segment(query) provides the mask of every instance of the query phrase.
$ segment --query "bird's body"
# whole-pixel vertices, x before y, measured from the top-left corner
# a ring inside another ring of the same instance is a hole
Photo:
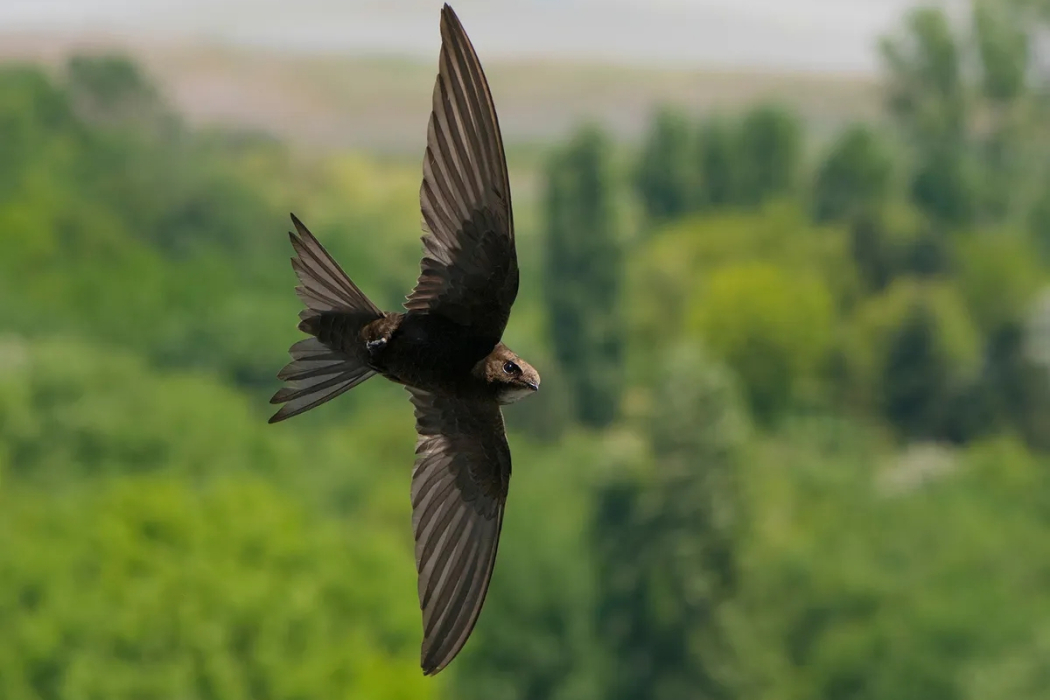
[[[484,359],[498,348],[488,339],[476,337],[469,333],[464,333],[459,326],[439,315],[410,312],[405,314],[393,314],[366,327],[364,334],[366,341],[373,342],[389,333],[389,339],[374,354],[376,365],[384,376],[396,382],[434,392],[481,399],[495,398],[492,384],[475,370]]]
[[[442,43],[419,200],[426,225],[421,275],[402,312],[383,312],[353,283],[320,243],[293,214],[293,266],[301,285],[295,289],[305,305],[298,328],[310,335],[290,348],[292,360],[277,376],[288,383],[270,401],[285,405],[269,420],[274,423],[312,409],[378,374],[407,387],[414,407],[418,437],[411,488],[419,597],[425,631],[420,662],[426,675],[439,672],[459,653],[477,621],[493,570],[511,471],[511,461],[500,408],[538,390],[540,375],[500,341],[519,287],[508,174],[497,118],[483,70],[460,22],[448,5],[443,6],[441,25]]]

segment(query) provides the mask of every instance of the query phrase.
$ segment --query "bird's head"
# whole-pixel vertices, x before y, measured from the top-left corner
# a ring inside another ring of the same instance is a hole
[[[483,373],[486,380],[494,389],[497,401],[504,405],[513,403],[537,391],[540,384],[540,374],[530,365],[501,343],[483,361]]]

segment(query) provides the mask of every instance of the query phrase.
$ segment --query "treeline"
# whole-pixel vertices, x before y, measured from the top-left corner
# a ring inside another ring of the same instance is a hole
[[[1030,49],[1038,25],[1027,11],[1003,4],[977,3],[969,32],[959,33],[940,10],[920,9],[882,46],[887,67],[888,123],[851,125],[825,144],[808,144],[803,124],[791,112],[765,104],[732,119],[720,114],[696,120],[670,107],[658,112],[626,178],[611,175],[612,146],[594,129],[585,130],[549,162],[548,241],[551,335],[559,358],[577,384],[580,418],[595,426],[609,422],[615,402],[604,379],[625,369],[624,338],[680,331],[691,333],[741,376],[753,413],[765,423],[804,405],[877,417],[904,439],[946,440],[957,444],[1004,431],[1018,432],[1034,447],[1045,448],[1050,406],[1044,352],[1037,351],[1041,309],[1034,303],[1050,268],[1050,181],[1045,76]],[[631,191],[643,211],[641,227],[631,239],[611,211]],[[659,255],[636,288],[617,290],[618,281],[628,279],[629,258]],[[689,260],[695,277],[672,291],[653,282]],[[632,319],[630,307],[661,294]]]
[[[594,126],[583,129],[549,160],[545,203],[548,326],[554,351],[574,390],[577,420],[594,427],[628,426],[635,444],[614,430],[589,525],[596,583],[590,617],[605,660],[597,698],[925,698],[1040,697],[1050,686],[1035,670],[1044,651],[1050,596],[1034,591],[1020,604],[1023,573],[1034,559],[1004,535],[1014,515],[1028,523],[1013,535],[1031,543],[1047,517],[1050,377],[1046,344],[1050,180],[1046,72],[1034,47],[1050,16],[1036,3],[977,3],[965,28],[937,9],[917,9],[881,47],[886,68],[887,120],[849,126],[826,142],[813,142],[796,116],[774,105],[697,119],[671,107],[658,111],[637,154],[624,154]],[[542,692],[519,692],[512,697],[550,697]]]
[[[361,241],[360,259],[381,248],[364,235],[344,236],[348,228],[378,231],[405,223],[387,214],[401,185],[377,167],[366,170],[351,160],[317,167],[326,180],[296,179],[301,164],[280,145],[258,136],[196,130],[181,122],[134,63],[119,57],[75,57],[53,74],[32,66],[0,66],[0,628],[0,697],[13,700],[83,698],[427,697],[435,692],[418,673],[418,625],[408,536],[383,509],[407,488],[375,465],[411,464],[412,424],[378,408],[345,426],[352,409],[344,403],[340,430],[323,428],[340,409],[292,431],[267,430],[264,410],[284,351],[296,334],[285,237],[287,199],[323,199],[317,217],[344,240]],[[362,266],[362,277],[382,292],[384,263]],[[398,439],[392,456],[371,435],[382,431]]]

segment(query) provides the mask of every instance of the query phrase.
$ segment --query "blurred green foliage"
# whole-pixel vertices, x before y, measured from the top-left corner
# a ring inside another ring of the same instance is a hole
[[[640,422],[650,442],[646,461],[599,486],[592,537],[600,571],[597,607],[598,633],[613,658],[604,680],[604,698],[671,698],[692,697],[727,698],[739,696],[734,673],[735,651],[725,612],[737,592],[742,517],[739,477],[749,435],[747,414],[731,372],[707,359],[693,344],[669,348],[656,386],[653,406]]]
[[[635,175],[636,187],[648,215],[653,221],[664,221],[676,218],[693,209],[696,203],[696,195],[701,189],[695,175],[699,174],[694,162],[691,133],[691,124],[686,115],[664,107],[655,114],[649,135],[641,153]]]
[[[635,188],[646,212],[653,223],[658,223],[693,212],[729,206],[754,208],[771,198],[789,193],[796,187],[800,173],[803,143],[802,125],[792,113],[775,105],[760,105],[745,113],[737,125],[720,115],[710,116],[693,129],[685,115],[668,107],[657,111],[634,173]]]
[[[5,622],[0,649],[0,686],[6,699],[85,697],[130,698],[156,697],[237,698],[369,697],[418,698],[434,693],[416,669],[416,615],[400,594],[410,592],[390,583],[391,576],[411,577],[413,567],[397,555],[397,536],[374,531],[357,538],[347,524],[307,513],[305,508],[270,484],[248,475],[228,482],[220,476],[203,489],[175,476],[97,478],[89,487],[57,492],[16,490],[5,495],[0,528],[0,567],[4,581],[0,610]],[[367,578],[346,576],[347,571],[371,572]]]
[[[815,174],[813,191],[814,217],[819,222],[850,220],[879,210],[889,198],[893,182],[893,155],[885,141],[879,134],[866,125],[857,125],[847,129],[834,143]]]
[[[553,156],[547,167],[547,228],[544,289],[549,317],[550,335],[556,357],[567,373],[563,379],[573,387],[578,417],[585,425],[605,427],[616,417],[622,385],[616,379],[622,356],[622,323],[620,311],[620,293],[623,259],[615,192],[608,187],[612,178],[611,143],[597,127],[585,127],[564,149]]]
[[[0,587],[0,697],[14,700],[319,698],[511,700],[755,699],[760,700],[1032,700],[1050,695],[1050,539],[1050,182],[1046,74],[1029,49],[1050,18],[1044,2],[976,3],[970,26],[961,28],[935,9],[917,10],[885,42],[888,124],[851,124],[818,149],[792,114],[772,105],[700,119],[666,106],[638,148],[624,148],[590,126],[551,150],[539,198],[515,194],[523,282],[507,341],[541,369],[545,390],[507,412],[516,467],[499,560],[486,610],[463,654],[439,679],[422,678],[408,491],[415,433],[403,390],[373,382],[288,425],[266,426],[267,399],[296,331],[285,216],[293,205],[370,297],[394,309],[418,272],[418,167],[351,154],[306,156],[260,135],[188,127],[135,64],[116,56],[76,57],[54,75],[30,66],[0,65]]]

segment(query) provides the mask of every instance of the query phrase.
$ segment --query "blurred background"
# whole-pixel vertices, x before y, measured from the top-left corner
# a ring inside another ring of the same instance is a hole
[[[421,161],[437,54],[439,1],[5,0],[0,7],[0,697],[4,700],[985,700],[1050,698],[1050,1],[1011,0],[917,4],[900,0],[469,1],[455,5],[486,66],[507,140],[523,280],[506,341],[543,373],[544,391],[506,410],[515,469],[500,556],[486,608],[464,653],[437,679],[423,679],[408,492],[415,436],[406,392],[377,379],[290,423],[265,424],[300,309],[288,260],[288,211],[298,213],[377,304],[396,309],[418,275]]]

